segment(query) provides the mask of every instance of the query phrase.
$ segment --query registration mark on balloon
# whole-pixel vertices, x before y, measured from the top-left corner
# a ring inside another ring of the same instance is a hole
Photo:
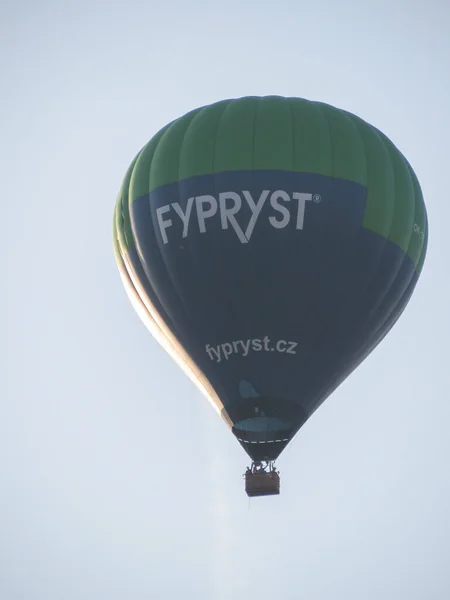
[[[293,341],[279,340],[273,343],[267,335],[262,338],[249,338],[245,340],[239,340],[227,342],[215,345],[206,344],[205,350],[211,360],[215,362],[219,363],[223,360],[228,360],[232,355],[247,356],[252,352],[275,352],[293,355],[297,354],[298,343]]]

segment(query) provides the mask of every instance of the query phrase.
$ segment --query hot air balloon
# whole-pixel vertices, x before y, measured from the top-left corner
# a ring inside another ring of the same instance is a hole
[[[413,292],[424,263],[428,233],[427,216],[419,182],[407,160],[383,133],[353,114],[323,103],[296,98],[269,96],[224,100],[192,111],[165,126],[139,152],[126,173],[117,201],[114,219],[114,253],[127,293],[144,323],[210,401],[253,462],[246,474],[247,495],[279,494],[279,475],[273,463],[313,413],[383,339],[403,312]]]

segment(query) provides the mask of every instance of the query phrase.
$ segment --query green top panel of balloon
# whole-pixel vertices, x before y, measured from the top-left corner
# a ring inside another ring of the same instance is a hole
[[[362,226],[393,242],[412,260],[417,271],[421,271],[427,247],[427,217],[421,190],[417,177],[405,157],[383,133],[357,116],[326,104],[302,99],[270,96],[266,97],[249,97],[221,101],[192,111],[165,126],[142,148],[130,167],[121,192],[121,201],[126,204],[151,193],[162,187],[195,177],[242,171],[274,171],[315,174],[359,184],[365,188],[366,200]],[[125,229],[129,230],[130,225],[124,209]]]

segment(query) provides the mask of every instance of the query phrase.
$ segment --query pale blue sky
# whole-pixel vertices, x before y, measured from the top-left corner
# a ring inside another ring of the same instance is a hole
[[[6,318],[7,390],[0,403],[0,596],[4,600],[247,599],[324,600],[449,600],[450,596],[450,421],[448,343],[450,332],[448,144],[450,137],[450,9],[445,1],[286,1],[171,2],[137,1],[24,2],[3,0],[0,10],[1,126],[0,155],[4,197],[7,268]],[[383,130],[406,155],[421,181],[430,220],[430,245],[424,271],[410,305],[384,342],[315,414],[278,461],[282,477],[282,496],[248,501],[241,476],[248,462],[245,454],[202,396],[141,325],[122,288],[112,252],[112,211],[123,174],[138,149],[167,121],[211,101],[249,94],[294,95],[324,101],[354,112]]]

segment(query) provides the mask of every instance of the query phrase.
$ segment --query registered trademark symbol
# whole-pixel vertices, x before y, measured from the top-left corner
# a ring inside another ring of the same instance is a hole
[[[314,194],[313,197],[313,201],[316,203],[320,203],[322,198],[320,194]]]

